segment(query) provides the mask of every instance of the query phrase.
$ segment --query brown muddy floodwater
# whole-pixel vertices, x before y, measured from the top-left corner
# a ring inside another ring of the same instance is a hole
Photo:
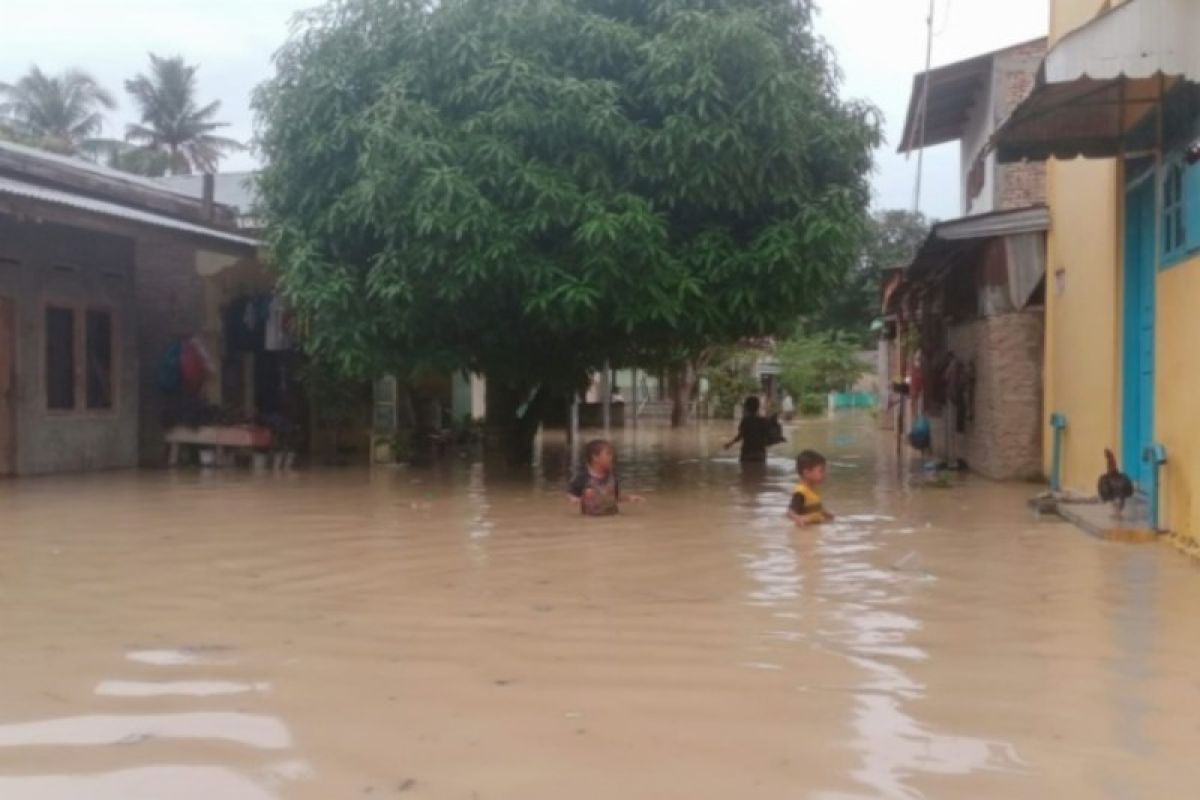
[[[952,489],[908,489],[866,417],[848,417],[794,429],[763,476],[747,476],[717,447],[728,426],[677,433],[648,428],[616,434],[625,486],[649,499],[616,519],[583,520],[563,501],[564,448],[549,440],[537,469],[516,477],[461,458],[434,470],[300,472],[284,476],[180,471],[29,480],[0,484],[0,798],[7,800],[231,800],[389,798],[476,800],[815,798],[1189,798],[1200,792],[1200,572],[1165,547],[1101,544],[1064,525],[1032,519],[1022,503],[1032,488],[972,481]],[[802,445],[825,449],[833,462],[825,499],[841,520],[820,530],[795,531],[782,518],[792,477],[788,456]]]

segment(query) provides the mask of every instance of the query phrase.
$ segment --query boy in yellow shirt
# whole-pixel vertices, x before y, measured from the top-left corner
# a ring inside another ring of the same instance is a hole
[[[800,480],[795,486],[788,512],[788,518],[799,527],[822,524],[833,520],[834,515],[825,510],[818,490],[826,479],[826,458],[816,451],[806,450],[797,455],[796,466]]]

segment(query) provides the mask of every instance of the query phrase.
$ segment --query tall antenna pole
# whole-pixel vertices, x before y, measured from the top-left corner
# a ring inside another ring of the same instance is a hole
[[[922,187],[924,154],[925,150],[925,139],[927,127],[929,87],[933,40],[934,36],[933,30],[936,0],[930,0],[927,21],[927,42],[925,68],[920,105],[919,137],[917,142],[918,154],[917,171],[913,203],[913,211],[919,213]]]

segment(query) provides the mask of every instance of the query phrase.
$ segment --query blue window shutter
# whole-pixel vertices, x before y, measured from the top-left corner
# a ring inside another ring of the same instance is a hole
[[[1200,247],[1200,163],[1186,169],[1184,176],[1184,197],[1186,241],[1186,248],[1190,251]]]

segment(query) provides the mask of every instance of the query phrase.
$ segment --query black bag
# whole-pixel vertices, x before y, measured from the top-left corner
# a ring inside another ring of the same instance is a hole
[[[783,436],[782,427],[779,421],[778,414],[768,417],[767,424],[767,438],[766,443],[768,447],[787,442],[787,438]]]

